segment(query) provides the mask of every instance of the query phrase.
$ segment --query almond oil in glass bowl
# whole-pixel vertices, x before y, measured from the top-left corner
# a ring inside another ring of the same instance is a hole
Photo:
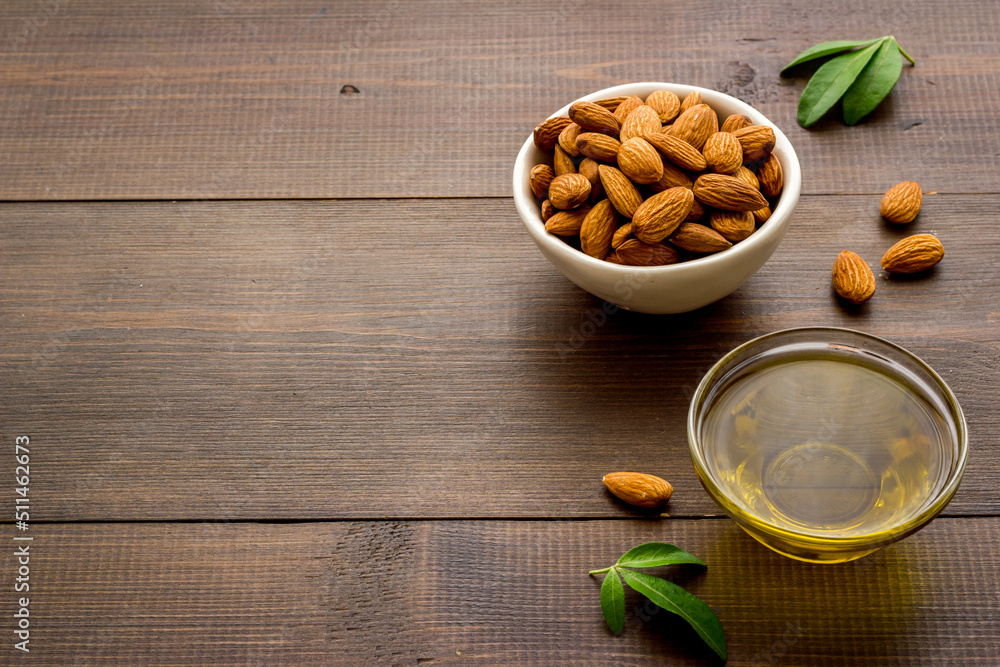
[[[698,447],[696,465],[709,493],[753,536],[782,553],[804,560],[833,563],[857,557],[904,536],[898,530],[912,523],[922,524],[943,508],[934,506],[949,489],[964,464],[964,449],[957,444],[964,438],[964,423],[956,425],[953,396],[940,392],[939,377],[922,375],[924,365],[913,357],[903,364],[887,353],[902,350],[884,341],[846,330],[806,329],[792,331],[791,339],[736,360],[722,375],[715,374],[710,392],[699,388],[700,410],[695,428]],[[850,343],[809,340],[809,332],[847,332]]]

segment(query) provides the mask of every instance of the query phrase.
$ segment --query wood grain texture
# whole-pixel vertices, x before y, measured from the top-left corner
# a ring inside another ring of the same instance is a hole
[[[625,632],[616,637],[606,629],[598,603],[599,579],[586,571],[611,564],[632,545],[651,540],[673,542],[702,558],[710,567],[653,570],[696,593],[717,610],[726,632],[731,667],[765,664],[826,666],[990,664],[1000,652],[1000,597],[995,584],[1000,561],[1000,518],[938,519],[918,534],[858,562],[834,566],[815,566],[785,559],[760,546],[728,520],[523,522],[492,521],[289,524],[173,524],[49,525],[32,528],[32,659],[44,664],[73,665],[415,665],[445,663],[544,665],[558,664],[691,665],[719,664],[682,623],[628,590]],[[9,591],[11,567],[0,568],[0,584]]]
[[[731,297],[692,314],[658,317],[620,312],[600,322],[601,304],[560,276],[532,246],[509,200],[349,201],[7,204],[0,206],[0,407],[4,442],[21,433],[33,437],[38,520],[626,516],[632,512],[602,491],[600,477],[617,469],[660,474],[676,487],[669,511],[685,517],[719,513],[698,485],[688,455],[684,428],[689,397],[706,369],[727,351],[756,335],[797,325],[847,326],[890,338],[922,356],[950,383],[965,409],[973,442],[965,481],[948,512],[996,515],[1000,420],[1000,280],[991,243],[1000,196],[927,196],[918,220],[905,233],[890,228],[877,217],[879,196],[804,196],[783,245],[761,271]],[[878,258],[899,236],[915,231],[937,233],[947,250],[945,260],[923,280],[878,280],[878,291],[867,307],[847,312],[834,302],[829,275],[836,254],[848,247],[877,267]]]
[[[520,145],[543,117],[583,94],[612,85],[637,81],[679,81],[721,90],[754,105],[788,134],[804,166],[804,192],[874,194],[910,178],[939,193],[998,192],[995,175],[1000,164],[1000,16],[991,3],[978,0],[810,3],[787,0],[736,3],[722,0],[689,3],[503,2],[389,0],[385,2],[313,1],[187,0],[154,6],[134,0],[112,3],[84,0],[77,2],[4,2],[0,13],[0,199],[214,198],[508,196],[511,163]],[[783,80],[777,72],[803,49],[821,40],[877,36],[891,31],[916,59],[885,103],[857,128],[831,119],[806,132],[795,123],[796,104],[809,72]]]

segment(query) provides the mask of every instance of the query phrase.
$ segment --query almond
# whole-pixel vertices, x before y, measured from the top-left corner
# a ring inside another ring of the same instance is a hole
[[[682,112],[673,124],[670,135],[686,141],[700,151],[708,138],[719,130],[717,116],[714,110],[704,104],[697,104]]]
[[[698,91],[691,91],[684,99],[680,107],[680,112],[682,113],[693,107],[702,103],[702,97]]]
[[[783,172],[777,157],[772,153],[760,167],[757,175],[761,192],[768,197],[777,197],[780,193],[783,187]]]
[[[631,219],[635,211],[642,202],[642,198],[636,188],[622,172],[615,168],[607,165],[599,165],[599,172],[602,185],[608,197],[617,211],[626,217]]]
[[[623,121],[619,138],[623,142],[634,137],[642,137],[647,133],[660,133],[662,126],[656,111],[646,105],[641,105],[629,113],[628,117]]]
[[[598,133],[584,132],[578,135],[577,140],[577,145],[581,154],[592,159],[608,162],[615,162],[617,158],[617,154],[620,147],[620,142],[613,137]]]
[[[548,190],[548,198],[555,208],[563,210],[576,208],[586,202],[590,195],[591,189],[590,181],[585,176],[575,173],[556,176],[552,181]]]
[[[906,274],[917,273],[928,270],[939,262],[944,257],[944,249],[942,244],[935,236],[928,234],[918,234],[902,239],[891,247],[884,255],[881,260],[881,268],[890,273]]]
[[[702,174],[695,182],[693,186],[694,195],[703,203],[720,209],[734,211],[753,211],[767,206],[768,202],[760,192],[741,180],[732,176],[717,174]]]
[[[647,244],[637,239],[628,239],[616,251],[617,257],[623,264],[635,266],[655,266],[672,264],[679,261],[679,255],[674,249],[661,243],[657,244]]]
[[[625,99],[616,109],[613,113],[623,125],[630,112],[644,104],[643,100],[637,96],[632,96]]]
[[[692,171],[703,171],[708,167],[704,156],[690,144],[673,136],[660,133],[645,134],[646,140],[665,158],[679,167]]]
[[[647,184],[659,181],[663,174],[663,162],[656,150],[644,139],[639,137],[634,137],[623,142],[617,156],[617,162],[620,170],[631,180],[637,184]]]
[[[542,203],[540,207],[541,217],[544,222],[548,221],[556,212],[555,208],[554,208],[549,200],[545,199]]]
[[[610,135],[618,135],[621,125],[620,121],[608,110],[597,104],[585,101],[579,101],[572,104],[569,110],[569,118],[586,131],[602,133]]]
[[[736,171],[732,175],[749,184],[755,189],[760,189],[759,181],[756,175],[751,170],[744,166],[742,166]]]
[[[661,192],[673,187],[681,187],[692,188],[693,182],[688,174],[669,163],[663,163],[663,174],[659,180],[655,183],[649,184],[649,189],[655,192]]]
[[[662,123],[668,123],[672,122],[680,112],[681,102],[677,95],[669,91],[663,90],[657,90],[648,95],[645,103],[656,111]]]
[[[578,135],[582,132],[582,128],[575,123],[570,123],[561,131],[558,137],[558,144],[570,157],[579,157],[580,153],[576,142]]]
[[[576,167],[571,157],[570,158],[558,143],[554,147],[553,166],[556,177],[566,174],[572,174],[576,173]]]
[[[844,250],[837,257],[833,265],[832,276],[833,287],[838,295],[853,304],[860,304],[870,300],[876,290],[876,282],[874,274],[868,264],[857,254],[848,250]]]
[[[922,204],[922,193],[920,185],[914,181],[906,181],[896,185],[886,192],[881,201],[880,208],[880,215],[891,223],[904,224],[912,222],[918,214]]]
[[[728,241],[736,243],[749,237],[755,230],[755,221],[752,213],[744,211],[729,211],[715,210],[710,214],[709,223],[712,228]]]
[[[747,116],[740,114],[733,114],[726,118],[721,127],[720,131],[731,133],[739,129],[753,125],[752,121]]]
[[[604,259],[604,261],[615,264],[621,265],[623,263],[618,256],[616,252],[612,251]]]
[[[564,116],[547,119],[536,127],[533,133],[533,139],[536,146],[544,151],[550,151],[556,143],[559,135],[564,128],[571,122],[571,119]]]
[[[733,244],[716,231],[703,225],[695,223],[682,223],[669,239],[671,243],[687,251],[698,253],[713,253],[730,248]]]
[[[632,223],[630,222],[623,225],[616,230],[613,236],[611,246],[616,250],[631,237],[632,229]]]
[[[765,206],[752,212],[755,221],[758,225],[762,224],[768,220],[772,216],[772,211],[769,206]]]
[[[561,236],[575,236],[579,234],[584,220],[586,216],[590,211],[590,207],[581,207],[573,210],[558,211],[547,220],[545,224],[546,231],[553,234]]]
[[[601,184],[598,169],[599,163],[591,158],[587,157],[582,160],[578,166],[578,172],[590,180],[591,184],[591,202],[599,201],[602,197],[603,193],[603,188]]]
[[[616,96],[618,97],[607,98],[595,101],[595,103],[613,113],[622,102],[627,99],[627,96]]]
[[[639,240],[649,244],[655,244],[666,238],[681,224],[690,212],[694,197],[690,189],[680,187],[675,187],[654,195],[645,200],[636,210],[632,219],[632,232]]]
[[[536,197],[540,199],[545,199],[551,182],[555,176],[553,168],[544,164],[540,164],[533,166],[529,173],[529,183],[532,190]]]
[[[716,132],[707,139],[702,151],[708,167],[719,173],[731,174],[739,169],[743,162],[743,151],[740,143],[735,136],[727,132]]]
[[[609,200],[604,199],[593,206],[582,222],[580,232],[581,250],[586,254],[599,259],[606,257],[611,250],[613,236],[617,227],[617,216],[614,208]]]
[[[756,161],[768,157],[775,145],[775,135],[771,127],[759,125],[752,125],[736,130],[732,133],[739,141],[743,149],[744,161]]]
[[[696,198],[692,198],[692,208],[688,215],[683,222],[695,222],[701,220],[707,212],[704,206]]]
[[[618,472],[605,475],[602,480],[609,491],[614,495],[625,502],[639,507],[652,508],[662,505],[668,501],[672,494],[672,486],[660,477],[642,473],[628,472]]]

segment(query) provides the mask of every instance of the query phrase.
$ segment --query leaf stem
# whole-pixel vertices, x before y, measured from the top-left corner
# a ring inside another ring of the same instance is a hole
[[[594,570],[589,572],[588,574],[593,575],[608,572],[616,568],[614,567],[616,566],[611,566],[606,568]]]
[[[901,47],[897,40],[896,45],[901,54],[908,60],[910,61],[911,65],[915,66],[915,60]]]

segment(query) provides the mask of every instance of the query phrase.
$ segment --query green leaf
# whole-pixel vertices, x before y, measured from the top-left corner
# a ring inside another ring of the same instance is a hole
[[[647,568],[673,564],[694,564],[707,567],[700,559],[671,544],[656,542],[650,542],[633,548],[624,554],[615,565],[634,568]]]
[[[685,619],[712,650],[725,662],[727,656],[724,633],[721,623],[713,610],[700,599],[677,585],[654,576],[629,570],[621,570],[622,575],[628,585],[645,596],[658,606]]]
[[[877,51],[845,94],[843,100],[843,108],[844,120],[847,125],[854,125],[877,107],[893,88],[900,76],[902,69],[902,59],[895,38],[890,37],[883,41]]]
[[[879,41],[884,38],[862,41],[831,41],[818,44],[804,51],[781,70],[781,74],[796,66],[805,62],[853,49],[867,46]]]
[[[606,575],[602,584],[600,594],[601,605],[604,616],[612,632],[616,634],[620,633],[623,629],[625,613],[624,588],[616,569],[612,568]]]
[[[810,80],[801,95],[798,107],[798,122],[803,127],[808,127],[820,119],[837,101],[845,93],[880,46],[881,40],[859,51],[847,53],[832,59],[819,68]]]

